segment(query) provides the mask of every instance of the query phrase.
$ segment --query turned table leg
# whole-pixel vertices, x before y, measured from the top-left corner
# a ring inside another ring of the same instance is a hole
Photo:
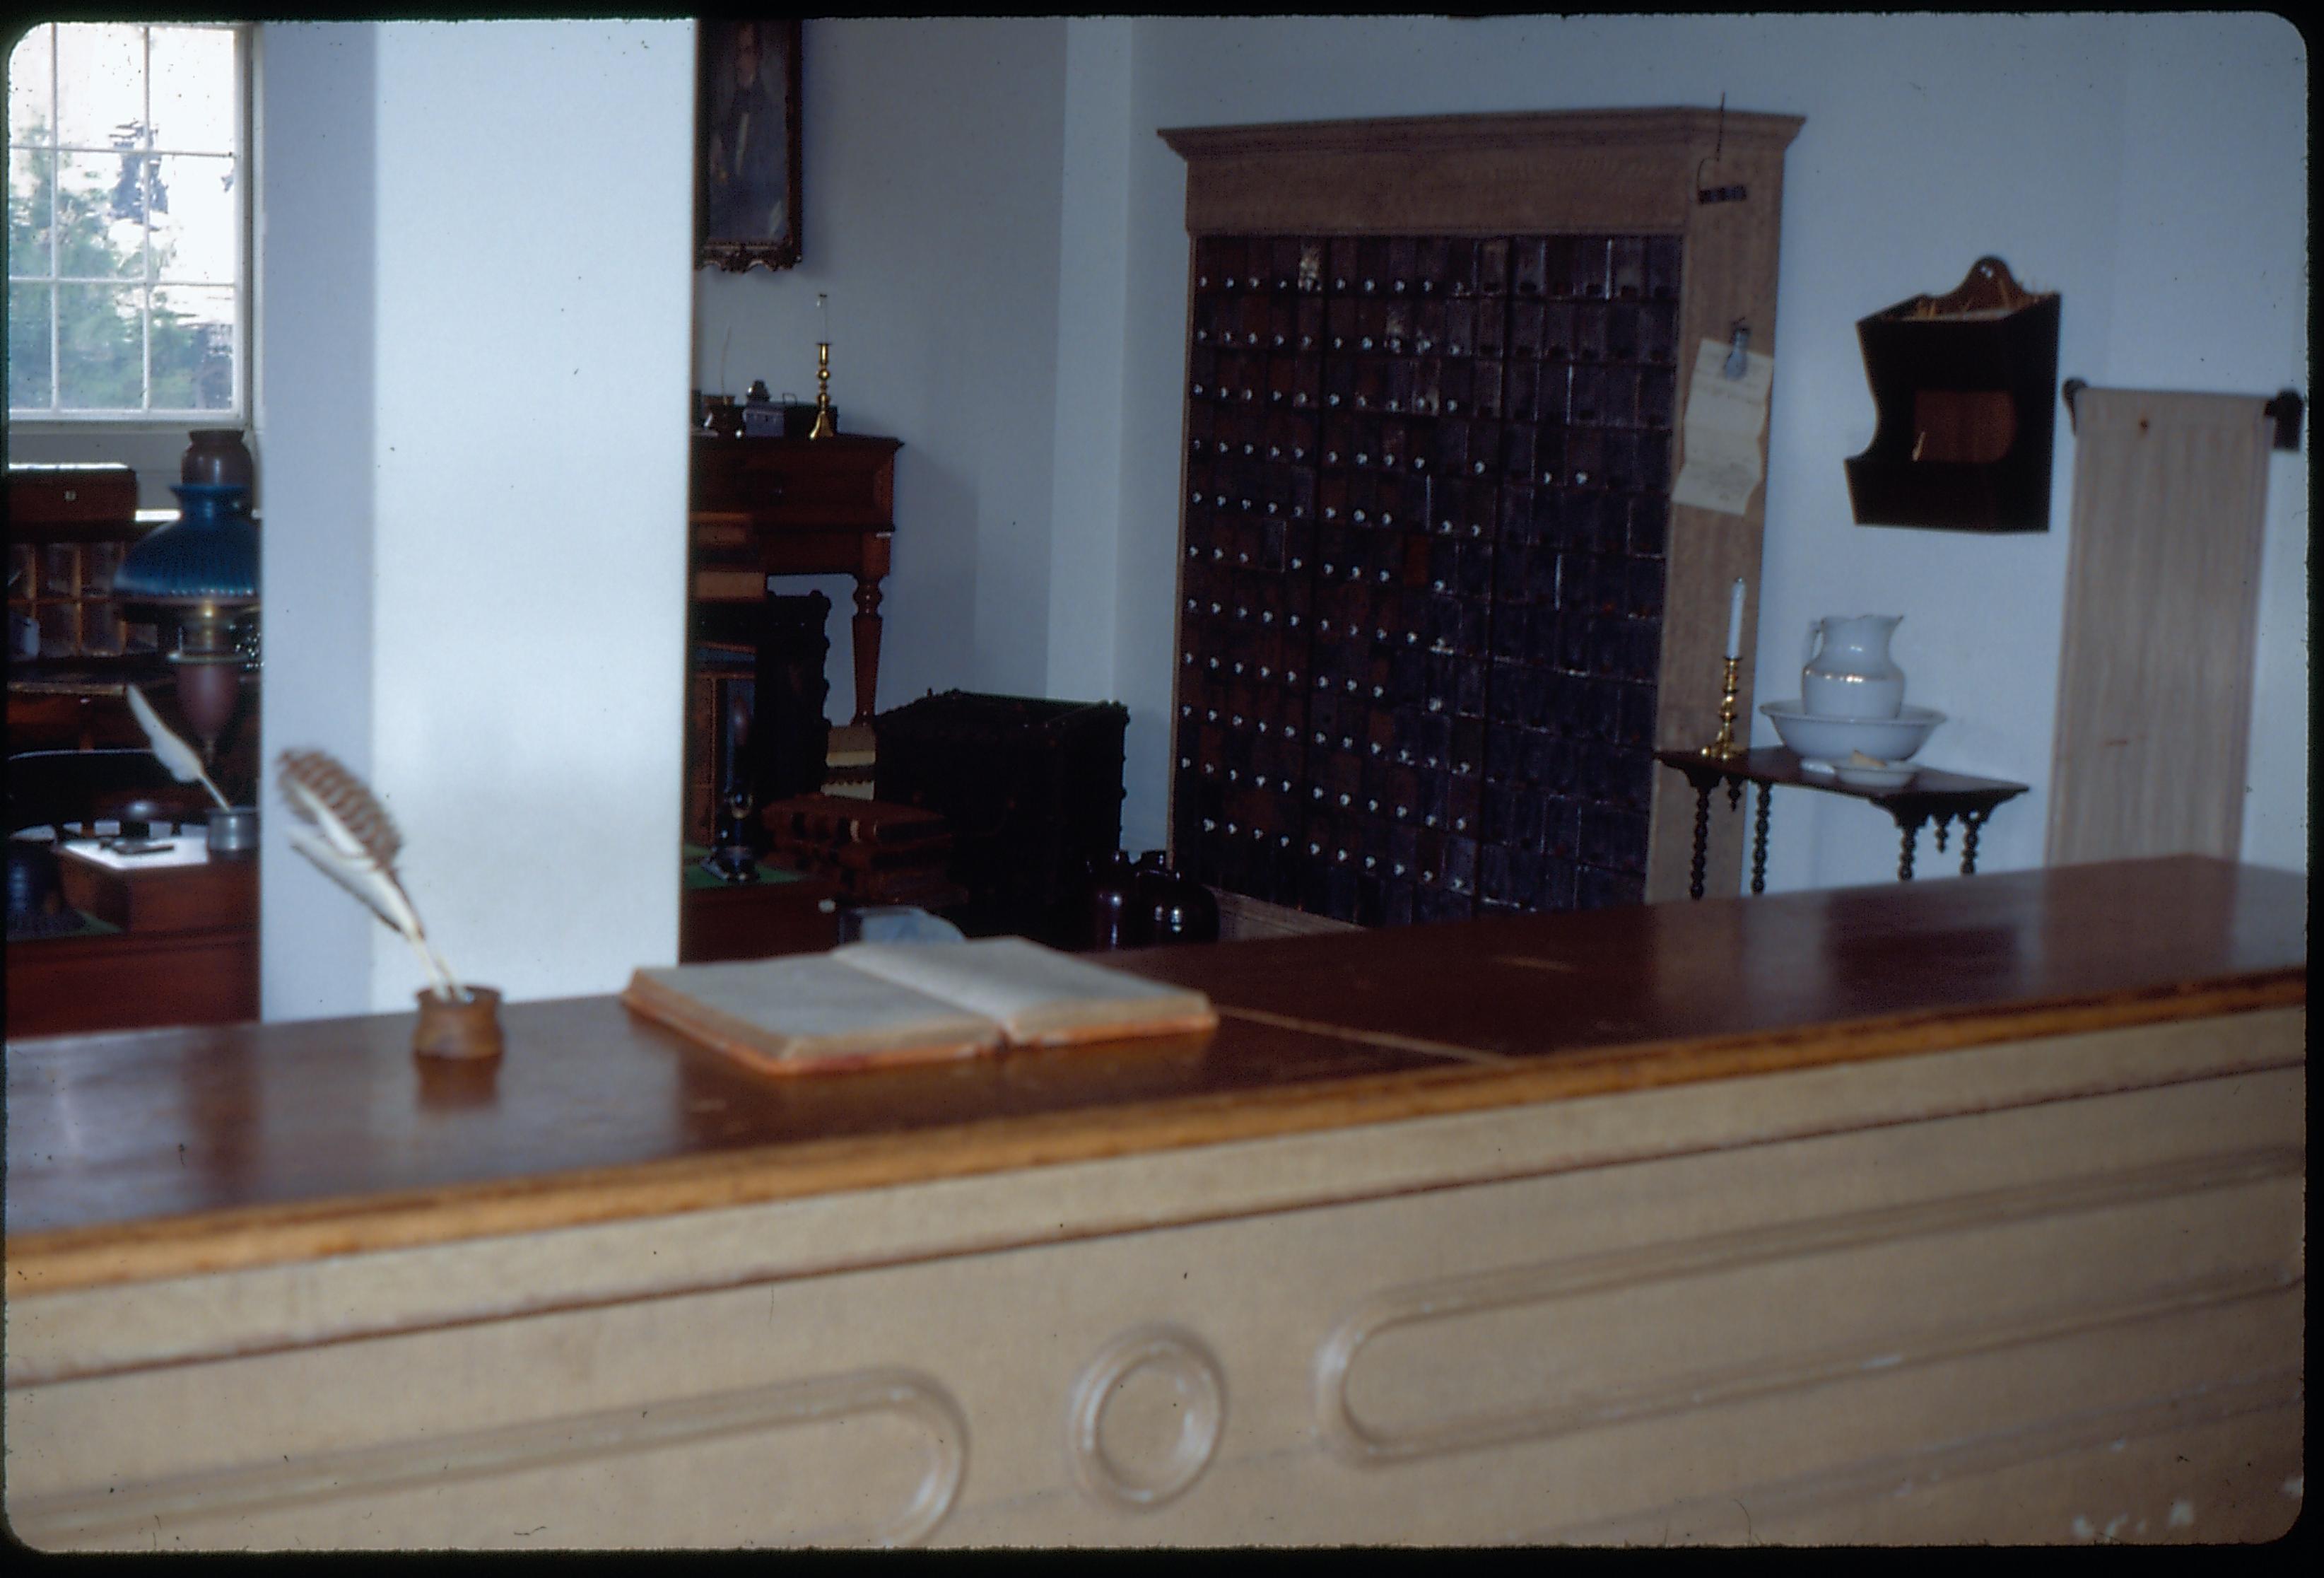
[[[1697,805],[1693,835],[1690,885],[1690,898],[1700,900],[1704,896],[1707,864],[1707,850],[1711,795],[1717,780],[1713,779],[1696,784]]]
[[[855,709],[851,722],[859,724],[870,723],[876,710],[876,689],[882,625],[878,611],[883,597],[877,579],[858,577],[853,599],[857,611],[852,622],[855,699]]]
[[[1757,786],[1757,806],[1755,819],[1750,891],[1754,895],[1763,894],[1772,784],[1762,783]]]
[[[1924,814],[1908,818],[1900,814],[1896,819],[1902,834],[1902,843],[1898,875],[1901,881],[1913,881],[1918,833],[1927,817]]]
[[[1963,829],[1960,872],[1963,876],[1974,875],[1978,843],[1981,826],[1991,814],[1990,809],[1981,812],[1964,812],[1962,817]]]

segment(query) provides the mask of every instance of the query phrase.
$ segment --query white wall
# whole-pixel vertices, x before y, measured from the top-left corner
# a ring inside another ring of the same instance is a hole
[[[1332,117],[1717,102],[1807,117],[1787,161],[1757,677],[1763,700],[1794,694],[1806,623],[1821,614],[1877,610],[1904,614],[1895,651],[1911,677],[1911,698],[1950,715],[1923,754],[1929,764],[2036,786],[1997,816],[1982,841],[1981,870],[2041,863],[2070,510],[2072,447],[2061,422],[2049,533],[1999,538],[1852,525],[1841,462],[1870,441],[1874,415],[1853,328],[1856,318],[1917,292],[1950,290],[1981,254],[2002,255],[2023,283],[2063,293],[2060,377],[2264,393],[2307,386],[2305,43],[2275,16],[1923,16],[1148,19],[1133,27],[1127,316],[1115,672],[1131,715],[1127,838],[1158,842],[1164,816],[1180,386],[1185,330],[1184,165],[1152,135],[1156,127]],[[2275,463],[2246,857],[2305,869],[2305,455]],[[1768,875],[1772,889],[1884,881],[1894,874],[1897,841],[1883,816],[1830,796],[1778,796]],[[1754,743],[1775,743],[1759,718]]]
[[[2268,394],[2288,387],[2309,398],[2308,206],[2300,155],[2308,142],[2305,48],[2288,23],[2271,16],[2209,25],[2135,29],[2126,42],[2125,145],[2114,309],[2105,351],[2107,374],[2082,374],[2096,383]],[[2308,447],[2312,441],[2312,412],[2303,418],[2301,451],[2272,456],[2243,851],[2248,862],[2303,871],[2308,864]]]
[[[882,709],[944,687],[1041,696],[1048,685],[1049,569],[1057,412],[1060,177],[1066,23],[1051,20],[808,21],[803,29],[801,264],[778,272],[702,271],[696,281],[694,386],[738,395],[761,377],[774,395],[814,396],[816,292],[829,294],[833,397],[844,430],[899,437],[893,569],[886,586],[878,702]],[[818,577],[779,583],[784,593],[819,588],[833,599],[830,716],[852,716],[851,579]]]
[[[319,746],[366,773],[403,830],[405,882],[456,970],[519,999],[616,990],[634,965],[675,959],[683,659],[685,403],[690,300],[693,26],[686,23],[301,24],[265,28],[263,242],[267,280],[262,429],[268,446],[266,751]],[[407,1006],[421,978],[407,950],[284,845],[288,815],[270,789],[263,854],[263,988],[269,1019]]]
[[[840,405],[908,442],[899,480],[899,531],[883,706],[946,685],[1125,700],[1130,708],[1124,842],[1133,849],[1163,842],[1185,300],[1183,164],[1154,135],[1163,126],[1341,117],[1719,102],[1807,117],[1787,161],[1757,684],[1762,700],[1794,693],[1807,622],[1829,612],[1895,612],[1913,699],[1948,712],[1927,762],[2035,786],[1987,828],[1980,866],[2000,871],[2041,863],[2071,491],[2072,438],[2061,422],[2048,533],[1995,537],[1853,525],[1842,462],[1868,445],[1875,421],[1853,323],[1901,298],[1954,286],[1979,254],[2001,254],[2025,284],[2063,292],[2060,378],[2264,393],[2306,386],[2305,43],[2272,15],[1111,19],[807,24],[807,264],[788,279],[705,277],[698,297],[697,370],[737,392],[753,376],[807,392],[813,291],[832,291]],[[2306,461],[2276,458],[2264,586],[2246,858],[2306,866]],[[1776,806],[1768,881],[1777,889],[1890,881],[1896,838],[1878,812],[1829,797],[1786,792]],[[833,715],[847,714],[844,636],[835,630]]]
[[[1115,530],[1121,471],[1130,263],[1129,245],[1132,23],[1123,18],[1076,18],[1067,21],[1057,316],[1057,373],[1053,547],[1049,589],[1047,695],[1063,699],[1113,699],[1118,693],[1113,631],[1120,592],[1119,544]]]
[[[263,435],[268,504],[261,549],[266,665],[260,721],[262,752],[269,759],[292,744],[327,749],[360,775],[373,775],[374,365],[376,273],[374,255],[377,29],[305,25],[261,28],[258,62],[260,390],[254,425]],[[370,1007],[374,921],[290,850],[281,815],[262,814],[262,1010],[268,1020],[361,1011]],[[262,803],[279,811],[271,790]]]

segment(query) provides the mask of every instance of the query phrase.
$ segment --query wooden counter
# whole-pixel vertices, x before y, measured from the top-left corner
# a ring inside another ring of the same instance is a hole
[[[2290,1525],[2301,1463],[2306,881],[2299,876],[2184,859],[1118,955],[1124,966],[1210,991],[1223,1020],[1213,1038],[1048,1052],[814,1082],[763,1082],[598,998],[512,1006],[497,1073],[424,1077],[409,1055],[410,1016],[50,1039],[8,1047],[7,1396],[12,1527],[35,1545],[658,1545],[895,1539],[1015,1543],[2037,1539],[2266,1537]]]

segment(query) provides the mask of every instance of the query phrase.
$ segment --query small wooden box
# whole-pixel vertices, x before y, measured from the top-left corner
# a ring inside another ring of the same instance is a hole
[[[801,874],[762,865],[759,882],[729,885],[699,877],[690,860],[681,894],[678,962],[687,964],[747,959],[826,950],[838,942],[837,884],[826,877]]]

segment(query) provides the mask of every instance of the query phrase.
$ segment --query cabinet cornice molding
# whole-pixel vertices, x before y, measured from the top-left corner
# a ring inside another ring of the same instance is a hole
[[[1583,146],[1665,147],[1724,142],[1738,152],[1783,152],[1804,124],[1803,116],[1689,106],[1625,109],[1505,112],[1159,129],[1158,136],[1185,158],[1360,152],[1415,152],[1499,147],[1563,151]]]
[[[1297,229],[1317,234],[1580,232],[1681,233],[1694,227],[1697,207],[1697,185],[1746,186],[1754,203],[1771,211],[1779,198],[1783,154],[1804,122],[1800,116],[1688,107],[1466,115],[1166,129],[1157,134],[1188,162],[1186,226],[1194,235]]]

